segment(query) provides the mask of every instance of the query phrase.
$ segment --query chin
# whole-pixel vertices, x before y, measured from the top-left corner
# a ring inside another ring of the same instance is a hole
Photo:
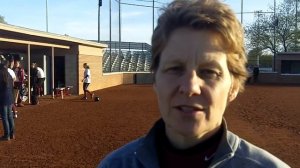
[[[191,137],[197,137],[202,134],[203,134],[204,130],[205,130],[204,126],[199,125],[201,124],[191,123],[178,123],[177,128],[176,127],[177,132],[184,136]]]
[[[184,131],[180,132],[181,135],[185,137],[199,137],[201,134],[201,132],[194,131],[186,132],[188,131]]]

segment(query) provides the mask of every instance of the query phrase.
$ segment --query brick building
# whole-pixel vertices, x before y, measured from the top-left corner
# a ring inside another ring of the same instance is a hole
[[[76,38],[65,35],[61,35],[40,31],[0,23],[0,54],[17,54],[23,58],[21,63],[27,73],[30,74],[30,63],[35,62],[46,72],[45,90],[45,94],[51,94],[54,98],[54,92],[56,88],[61,87],[72,86],[71,94],[83,94],[81,80],[83,77],[83,63],[87,63],[90,66],[92,78],[92,82],[90,86],[90,90],[97,90],[108,87],[129,83],[133,83],[136,77],[134,73],[115,73],[103,74],[102,67],[102,59],[104,51],[107,46],[108,45],[99,43]]]
[[[282,84],[294,84],[299,85],[300,83],[300,52],[288,52],[284,53],[277,53],[275,63],[275,68],[274,72],[270,72],[260,73],[258,81],[261,83]]]

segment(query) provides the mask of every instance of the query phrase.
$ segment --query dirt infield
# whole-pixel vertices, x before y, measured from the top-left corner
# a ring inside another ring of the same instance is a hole
[[[106,154],[131,140],[144,135],[159,117],[156,99],[154,94],[150,85],[123,85],[102,90],[96,92],[96,94],[102,96],[100,102],[86,101],[82,101],[79,96],[68,97],[64,100],[56,99],[54,100],[48,97],[42,97],[40,104],[36,106],[28,105],[19,109],[19,117],[16,121],[16,140],[8,142],[0,142],[0,168],[13,167],[70,167],[74,168],[79,167],[85,168],[96,167],[99,162]],[[237,100],[229,106],[225,116],[229,126],[229,129],[253,143],[273,153],[293,167],[300,167],[300,86],[247,86],[245,93],[239,96]],[[0,129],[0,134],[3,134],[2,123]]]

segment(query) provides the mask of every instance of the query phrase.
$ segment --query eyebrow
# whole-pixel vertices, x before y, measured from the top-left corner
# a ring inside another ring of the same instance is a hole
[[[172,65],[183,65],[184,64],[181,60],[177,59],[173,59],[175,60],[172,60],[168,62],[164,63],[163,67],[169,66]]]
[[[208,60],[202,59],[204,61],[201,61],[199,65],[198,62],[196,66],[199,67],[212,67],[216,68],[215,67],[220,70],[223,70],[222,66],[220,65],[218,61],[214,60]],[[184,65],[185,63],[184,64],[183,60],[176,58],[172,60],[164,63],[162,67],[164,67],[164,68],[169,66],[176,65]],[[173,56],[172,58],[174,58]]]
[[[171,61],[170,62],[170,63],[175,64],[182,64],[184,61],[180,59],[175,59]]]
[[[220,70],[224,70],[223,69],[219,63],[217,61],[213,60],[211,61],[206,61],[202,63],[199,64],[198,67],[215,67]]]

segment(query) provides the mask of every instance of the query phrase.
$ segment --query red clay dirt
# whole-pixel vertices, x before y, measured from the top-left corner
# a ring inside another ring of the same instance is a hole
[[[54,167],[91,168],[95,167],[106,154],[132,140],[145,134],[159,117],[156,98],[151,85],[123,85],[102,90],[96,91],[96,95],[102,96],[100,102],[95,102],[90,100],[86,101],[80,100],[80,96],[70,96],[63,100],[58,98],[53,100],[49,97],[41,97],[39,105],[27,105],[21,108],[18,108],[19,116],[16,120],[16,139],[8,142],[0,142],[0,168],[27,167]],[[266,149],[286,162],[292,167],[300,167],[300,163],[299,159],[300,153],[300,86],[269,86],[249,85],[243,94],[239,95],[237,100],[230,105],[225,114],[226,119],[230,129],[241,137],[261,147]],[[0,135],[3,134],[2,123],[0,129]]]

